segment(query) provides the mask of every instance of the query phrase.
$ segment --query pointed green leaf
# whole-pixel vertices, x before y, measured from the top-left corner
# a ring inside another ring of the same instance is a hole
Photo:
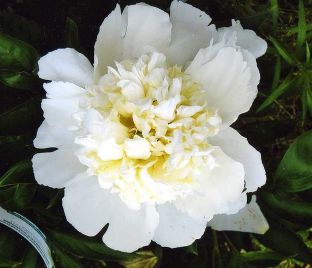
[[[296,65],[297,61],[296,57],[286,50],[282,44],[276,39],[272,37],[270,39],[279,55],[289,64],[292,65]]]
[[[21,72],[23,71],[18,72],[6,71],[1,71],[0,74],[0,82],[6,86],[18,89],[34,91],[38,90],[38,78],[33,75],[27,72]]]
[[[259,112],[266,108],[270,105],[278,98],[283,94],[289,90],[290,90],[293,85],[294,85],[298,78],[293,76],[293,74],[289,74],[271,93],[260,106],[257,110],[257,112]]]
[[[310,189],[312,188],[312,131],[308,131],[294,140],[294,141],[290,146],[279,165],[275,175],[275,182],[279,189],[288,192],[298,192]]]
[[[72,235],[62,233],[50,230],[48,238],[55,244],[59,247],[63,248],[67,251],[73,254],[87,258],[102,260],[103,258],[105,261],[114,260],[130,260],[137,256],[134,254],[128,254],[113,250],[109,248],[101,242],[96,242],[94,239],[82,237],[76,237]]]
[[[306,23],[305,14],[304,5],[302,0],[299,0],[298,17],[299,18],[298,23],[298,27],[297,44],[297,49],[298,49],[303,45],[306,40]]]
[[[78,260],[66,253],[65,252],[54,245],[51,245],[52,253],[53,253],[56,264],[56,267],[63,268],[84,268],[84,266],[78,262]]]
[[[287,257],[292,257],[310,264],[312,261],[312,256],[309,250],[305,244],[299,236],[295,233],[287,228],[283,224],[273,221],[269,221],[270,229],[263,235],[255,235],[258,240],[264,245],[273,250]]]
[[[17,163],[8,170],[5,174],[0,177],[0,186],[4,186],[10,184],[25,182],[29,181],[29,178],[32,178],[32,165],[30,161],[29,160],[25,160]]]
[[[306,63],[309,64],[311,60],[311,55],[310,48],[308,42],[306,42]]]
[[[35,69],[37,65],[38,55],[37,51],[33,47],[26,43],[22,41],[9,36],[2,33],[0,33],[0,69],[9,70],[23,71],[25,70],[31,72]]]
[[[270,0],[271,11],[272,15],[272,19],[274,28],[276,28],[278,23],[279,11],[279,9],[278,0]]]
[[[312,205],[309,203],[297,200],[293,200],[290,195],[284,195],[277,193],[272,193],[265,191],[261,191],[261,199],[267,207],[279,216],[289,221],[294,223],[303,224],[307,226],[312,224]]]
[[[276,60],[275,64],[274,73],[272,84],[272,85],[271,89],[274,90],[278,85],[280,80],[281,70],[281,59],[279,55],[278,54]]]
[[[42,111],[40,105],[41,99],[34,98],[29,100],[28,100],[23,103],[16,106],[7,111],[0,113],[0,135],[13,135],[20,134],[33,129],[37,128],[41,120]]]
[[[152,268],[156,267],[158,260],[157,256],[151,251],[139,251],[138,253],[137,251],[137,256],[131,260],[126,261],[122,261],[121,264],[126,268]]]

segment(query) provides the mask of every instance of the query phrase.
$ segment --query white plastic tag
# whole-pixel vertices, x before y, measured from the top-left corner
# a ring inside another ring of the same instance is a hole
[[[19,214],[15,212],[10,213],[0,207],[0,223],[1,223],[12,229],[18,233],[26,239],[35,248],[42,258],[47,268],[51,268],[55,267],[53,260],[51,256],[51,252],[46,242],[46,238],[45,236],[38,227],[26,218]]]

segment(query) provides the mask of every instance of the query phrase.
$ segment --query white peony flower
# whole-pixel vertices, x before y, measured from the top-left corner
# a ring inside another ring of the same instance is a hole
[[[94,66],[81,54],[70,48],[54,50],[39,60],[39,77],[53,82],[43,84],[48,96],[41,102],[45,118],[33,143],[38,148],[56,147],[56,151],[36,154],[33,158],[33,167],[36,180],[41,184],[56,188],[65,188],[63,206],[67,220],[80,232],[93,237],[109,224],[103,240],[107,246],[120,251],[131,252],[154,241],[162,246],[175,248],[189,245],[202,236],[207,225],[217,230],[234,230],[263,233],[268,229],[268,225],[254,199],[247,205],[246,193],[255,191],[266,182],[266,178],[260,155],[237,131],[230,127],[240,114],[249,110],[257,94],[257,87],[260,77],[255,59],[265,53],[268,44],[252,31],[243,29],[239,22],[233,22],[231,27],[216,29],[208,15],[196,8],[182,2],[173,1],[170,8],[170,16],[162,10],[142,3],[126,7],[122,14],[119,6],[104,20],[96,41]]]

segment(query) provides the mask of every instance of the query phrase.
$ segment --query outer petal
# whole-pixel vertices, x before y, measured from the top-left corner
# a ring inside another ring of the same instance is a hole
[[[49,53],[41,58],[38,62],[39,68],[38,76],[43,79],[48,80],[70,82],[83,87],[88,84],[92,84],[93,68],[88,59],[83,55],[75,50],[71,48],[67,48],[63,49],[58,49]]]
[[[126,204],[122,202],[117,194],[113,194],[108,190],[101,188],[96,177],[91,177],[85,174],[81,174],[69,183],[65,189],[65,195],[63,199],[63,206],[67,220],[79,231],[84,234],[90,236],[96,235],[109,222],[109,228],[104,235],[103,240],[108,246],[116,250],[127,252],[131,252],[149,244],[153,236],[155,228],[158,224],[158,214],[153,206],[149,205],[142,205],[141,210],[132,210],[128,208]]]
[[[150,50],[155,49],[159,51],[164,51],[169,45],[171,37],[171,25],[169,15],[165,12],[155,7],[147,5],[138,4],[136,5],[127,6],[121,15],[120,7],[117,5],[115,10],[106,18],[100,28],[100,29],[95,46],[95,75],[96,79],[107,72],[107,66],[113,66],[114,62],[130,58],[137,57]]]
[[[36,138],[34,140],[34,146],[37,148],[49,148],[53,147],[58,148],[62,146],[72,146],[75,137],[73,131],[70,131],[63,127],[50,126],[46,121],[43,121],[43,122],[39,128],[37,134]]]
[[[176,207],[198,221],[207,222],[216,214],[226,213],[229,214],[235,213],[245,205],[244,201],[247,201],[241,196],[244,188],[244,168],[240,163],[235,161],[230,158],[219,149],[215,149],[213,155],[216,161],[216,166],[211,170],[203,170],[198,178],[195,190],[193,194],[185,198],[174,201]]]
[[[66,127],[70,126],[74,123],[73,120],[73,114],[79,111],[79,97],[71,97],[73,98],[55,99],[43,99],[41,105],[42,109],[44,112],[44,117],[49,125],[54,126],[59,126]]]
[[[155,232],[153,239],[156,243],[164,247],[168,247],[173,248],[187,246],[191,244],[202,236],[206,228],[206,224],[202,222],[198,222],[190,217],[186,214],[176,209],[174,205],[167,203],[169,204],[160,205],[156,208],[159,213],[159,224]]]
[[[61,149],[53,152],[47,153],[41,153],[35,154],[32,160],[35,178],[39,184],[40,184],[54,188],[63,188],[68,181],[71,180],[78,174],[87,169],[80,163],[75,155],[73,150],[65,150]]]
[[[232,158],[239,162],[243,164],[245,171],[245,180],[246,184],[247,192],[251,192],[256,191],[258,187],[260,187],[265,184],[266,180],[266,175],[264,167],[261,158],[261,154],[253,147],[249,144],[246,138],[242,136],[235,130],[229,127],[221,131],[215,136],[210,138],[210,142],[214,145],[221,147],[224,152]]]
[[[192,60],[200,48],[207,47],[212,39],[217,33],[214,25],[208,26],[212,19],[204,12],[192,6],[181,1],[173,1],[170,7],[170,18],[172,25],[172,34],[170,47],[166,53],[167,57],[171,63],[180,65],[184,65],[188,61]]]
[[[86,90],[74,84],[67,82],[57,82],[53,81],[49,83],[44,83],[43,86],[47,93],[47,98],[57,99],[60,98],[60,99],[65,98],[71,97],[86,93]]]
[[[249,232],[253,233],[264,234],[268,230],[269,226],[259,207],[256,202],[256,198],[257,197],[253,196],[251,202],[242,209],[236,214],[232,215],[218,215],[213,218],[208,224],[210,226],[214,229],[220,231],[225,230],[234,231]]]
[[[249,110],[257,94],[257,86],[259,82],[260,75],[256,64],[255,58],[246,51],[242,51],[233,47],[227,47],[224,43],[220,43],[199,51],[197,55],[186,71],[191,75],[194,80],[201,84],[206,93],[206,100],[207,104],[217,108],[221,114],[224,125],[228,125],[234,122],[240,114]]]
[[[267,44],[265,40],[256,35],[254,31],[246,29],[246,30],[243,29],[239,21],[232,20],[232,26],[230,27],[225,27],[218,29],[219,36],[219,40],[223,40],[228,43],[234,43],[239,46],[243,48],[248,50],[251,53],[257,58],[265,54],[265,53],[267,49]]]

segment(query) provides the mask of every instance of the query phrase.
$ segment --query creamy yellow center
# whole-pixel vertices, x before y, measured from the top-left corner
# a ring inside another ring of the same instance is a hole
[[[116,64],[116,68],[108,67],[108,73],[99,80],[98,84],[88,88],[88,95],[81,103],[82,112],[79,118],[84,135],[76,139],[81,148],[77,154],[81,162],[88,166],[88,172],[98,177],[100,185],[113,191],[119,193],[120,197],[132,208],[139,208],[141,202],[151,202],[162,203],[190,193],[192,189],[192,185],[200,172],[217,164],[211,154],[213,147],[208,144],[208,137],[216,134],[219,130],[221,123],[221,119],[214,107],[208,107],[205,102],[206,96],[203,88],[178,66],[167,66],[165,55],[155,52],[133,60],[127,60]]]

